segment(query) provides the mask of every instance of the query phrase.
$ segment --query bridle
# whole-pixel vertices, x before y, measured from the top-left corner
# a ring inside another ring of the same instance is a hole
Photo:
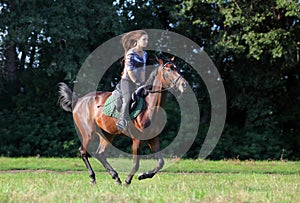
[[[168,86],[165,88],[161,90],[149,90],[149,93],[160,93],[166,91],[168,91],[176,87],[177,83],[182,77],[179,73],[179,76],[173,81],[169,76],[168,78],[168,74],[165,71],[165,67],[166,69],[167,65],[169,65],[173,66],[175,70],[176,69],[177,71],[177,68],[175,64],[171,62],[167,62],[162,66],[161,67],[161,68],[163,72],[163,78],[166,82],[167,80],[165,79],[168,79],[172,85],[173,86]]]
[[[183,77],[179,74],[179,75],[174,81],[168,77],[168,74],[164,71],[166,66],[169,65],[173,66],[175,70],[176,69],[177,71],[177,69],[176,65],[170,62],[166,62],[162,67],[163,75],[164,80],[166,81],[166,79],[168,79],[172,85],[173,86],[168,87],[166,87],[170,89],[176,87],[177,82]]]

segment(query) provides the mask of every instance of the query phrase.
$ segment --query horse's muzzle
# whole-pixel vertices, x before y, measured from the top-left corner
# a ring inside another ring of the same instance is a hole
[[[184,93],[186,91],[187,87],[187,83],[182,77],[182,79],[179,84],[178,89],[180,92],[180,93]]]

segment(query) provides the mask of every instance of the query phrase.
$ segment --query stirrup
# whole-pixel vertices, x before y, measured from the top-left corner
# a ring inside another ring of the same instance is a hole
[[[118,128],[118,130],[122,132],[123,131],[127,129],[128,123],[126,119],[121,119],[121,121],[120,119],[116,125]]]

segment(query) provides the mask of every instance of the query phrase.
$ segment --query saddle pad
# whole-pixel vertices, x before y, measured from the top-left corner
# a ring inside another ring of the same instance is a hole
[[[115,107],[115,98],[111,95],[106,101],[103,108],[103,114],[107,115],[108,116],[116,118],[120,118],[120,114]],[[137,117],[141,111],[143,107],[144,100],[143,98],[139,98],[138,104],[137,104],[135,109],[133,109],[130,113],[130,118],[133,119]]]

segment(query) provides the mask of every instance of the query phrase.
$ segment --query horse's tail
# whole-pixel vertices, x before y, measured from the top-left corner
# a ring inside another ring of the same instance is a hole
[[[58,101],[60,105],[65,111],[72,112],[73,108],[77,102],[78,98],[66,84],[62,82],[61,81],[58,85],[59,91],[58,90],[59,96],[59,101]]]

